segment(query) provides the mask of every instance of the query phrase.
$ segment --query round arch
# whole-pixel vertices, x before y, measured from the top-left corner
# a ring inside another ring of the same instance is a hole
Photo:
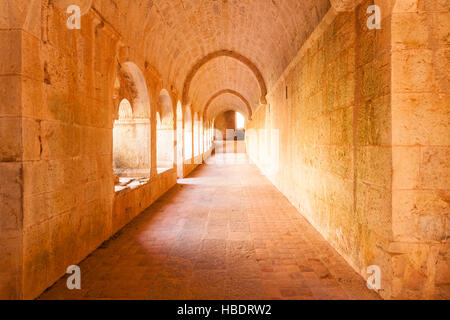
[[[182,97],[184,105],[189,103],[189,94],[192,81],[199,70],[210,61],[217,58],[222,57],[230,57],[235,59],[241,62],[251,70],[255,77],[259,85],[261,93],[260,102],[262,104],[266,104],[267,87],[264,79],[260,71],[253,62],[244,56],[240,54],[230,50],[221,50],[214,52],[207,55],[198,61],[191,69],[186,78],[183,89],[183,93]]]
[[[116,120],[118,117],[118,110],[119,104],[122,98],[127,98],[131,103],[133,111],[133,118],[149,119],[151,114],[150,111],[150,101],[146,81],[144,75],[136,64],[132,62],[125,62],[125,63],[117,65],[117,70],[114,82],[113,100],[116,100],[114,114]]]
[[[238,92],[234,90],[229,89],[225,89],[216,93],[210,98],[205,106],[203,114],[203,119],[207,119],[208,111],[209,107],[213,101],[222,95],[229,94],[231,94],[237,96],[246,106],[247,110],[248,120],[252,120],[252,110],[250,105],[246,98],[241,94]]]

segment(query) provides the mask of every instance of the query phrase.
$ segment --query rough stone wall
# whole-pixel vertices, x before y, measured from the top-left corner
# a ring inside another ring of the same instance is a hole
[[[392,23],[392,63],[393,67],[392,92],[393,196],[393,236],[392,251],[396,253],[393,257],[393,269],[394,275],[393,296],[399,298],[431,298],[450,299],[450,249],[448,241],[450,230],[449,218],[450,210],[450,90],[448,73],[450,69],[450,3],[446,1],[412,1],[398,0],[394,9]]]
[[[257,111],[247,131],[247,146],[252,158],[299,210],[334,246],[362,276],[367,277],[366,268],[371,265],[380,265],[382,273],[382,288],[379,292],[384,298],[448,298],[449,286],[448,256],[449,172],[448,134],[449,122],[448,75],[444,70],[448,70],[448,31],[449,11],[445,1],[374,1],[381,8],[382,22],[381,30],[368,30],[366,9],[373,1],[364,1],[353,11],[336,14],[331,10],[304,46],[270,93],[268,104]]]
[[[47,1],[8,1],[6,5],[6,18],[0,19],[1,52],[0,57],[0,96],[3,102],[0,106],[0,172],[1,176],[0,191],[0,254],[0,298],[35,298],[65,273],[68,266],[79,262],[176,183],[176,168],[157,175],[156,160],[156,107],[163,82],[133,46],[119,41],[117,30],[106,21],[119,21],[118,12],[109,4],[83,14],[81,30],[68,30],[66,26],[67,14]],[[113,159],[114,81],[118,61],[133,61],[142,72],[150,98],[150,116],[151,138],[151,155],[150,182],[143,186],[116,194],[114,190]]]
[[[354,220],[352,228],[347,230],[351,232],[353,239],[349,244],[356,244],[349,255],[357,257],[355,267],[364,277],[368,277],[367,266],[375,265],[380,267],[382,280],[380,294],[383,298],[392,298],[392,284],[394,276],[392,272],[392,253],[388,250],[392,239],[392,168],[391,123],[391,23],[392,1],[364,1],[355,9],[356,18],[355,69],[355,75],[351,83],[354,87],[353,132],[353,214],[347,217]],[[367,26],[368,15],[366,11],[368,7],[375,3],[381,8],[381,30],[370,30]]]
[[[40,30],[25,28],[21,30],[25,17],[19,16],[17,20],[10,20],[3,14],[7,12],[0,12],[0,142],[0,258],[0,299],[20,299],[20,289],[22,285],[22,233],[23,225],[22,220],[23,212],[22,208],[23,186],[23,168],[22,163],[24,150],[22,140],[23,122],[27,121],[22,116],[33,111],[33,107],[29,98],[22,96],[22,89],[32,87],[34,80],[29,76],[31,71],[28,65],[24,65],[22,61],[22,48],[30,48],[28,39],[33,37],[33,33]]]
[[[177,176],[176,169],[170,169],[162,173],[148,183],[133,190],[127,189],[117,194],[114,198],[114,205],[112,213],[112,234],[113,234],[119,231],[134,218],[147,208],[166,192],[173,187],[177,180]]]
[[[70,32],[65,26],[65,16],[61,10],[44,5],[42,9],[42,19],[46,24],[40,37],[30,37],[28,54],[24,59],[35,68],[36,75],[32,87],[22,93],[33,98],[34,113],[27,116],[28,126],[34,130],[23,137],[25,145],[35,146],[33,153],[23,161],[24,196],[23,201],[23,279],[22,296],[26,299],[34,298],[63,274],[69,265],[76,264],[111,235],[111,216],[114,193],[114,182],[112,172],[112,134],[113,112],[109,97],[109,72],[114,60],[115,44],[107,30],[100,27],[93,14],[83,16],[81,32]]]
[[[382,271],[382,296],[390,297],[391,271],[390,256],[386,251],[392,237],[391,200],[390,91],[390,20],[388,15],[384,16],[382,29],[378,31],[369,30],[366,26],[367,15],[365,9],[374,2],[367,1],[354,11],[337,14],[331,9],[274,88],[270,92],[268,104],[257,111],[249,125],[247,132],[248,150],[253,159],[299,210],[334,246],[359,273],[366,277],[366,266],[379,265]]]
[[[280,38],[276,28],[270,28],[269,42],[259,41],[260,29],[252,28],[269,19],[242,19],[238,34],[249,34],[250,43],[240,52],[258,64],[271,87],[268,103],[255,114],[247,133],[248,150],[253,159],[311,222],[363,276],[368,265],[375,264],[382,268],[382,296],[387,298],[448,297],[449,170],[448,111],[448,1],[407,0],[376,1],[382,7],[383,23],[381,31],[369,31],[365,26],[367,16],[364,9],[375,1],[365,1],[354,11],[326,16],[278,82],[274,83],[302,42],[289,37]],[[165,75],[176,70],[177,89],[181,89],[188,68],[208,52],[182,47],[181,51],[193,53],[179,55],[178,45],[199,44],[210,52],[221,49],[226,44],[192,41],[216,37],[192,32],[188,42],[174,36],[191,23],[190,15],[174,6],[163,10],[168,19],[158,19],[157,8],[144,11],[145,2],[99,0],[83,17],[81,31],[69,31],[65,26],[67,15],[52,4],[62,2],[34,0],[2,0],[0,4],[0,196],[0,298],[34,298],[63,274],[68,265],[77,263],[156,199],[176,182],[176,168],[157,175],[156,107],[163,83],[169,88],[168,79],[162,80],[152,63],[156,61]],[[151,153],[150,184],[115,195],[112,163],[113,81],[118,62],[133,61],[143,73],[150,98]],[[330,5],[325,0],[319,2],[319,15],[310,15],[310,11],[284,6],[277,21],[289,21],[290,34],[297,34],[290,21],[301,21],[305,27],[299,39],[306,38]],[[203,156],[192,157],[192,152],[182,167],[186,177],[203,160]],[[188,8],[194,14],[209,13],[214,3],[198,1]],[[273,15],[256,1],[245,5],[244,12]],[[190,151],[193,145],[192,116],[185,132]],[[177,63],[171,63],[162,57],[180,56]],[[293,13],[301,15],[295,19],[284,19]],[[282,4],[266,1],[271,7]],[[264,43],[264,51],[256,42]],[[275,23],[280,29],[287,25]],[[192,106],[194,111],[203,106]]]
[[[115,43],[108,29],[103,27],[92,13],[84,17],[81,33],[71,32],[64,27],[65,17],[61,11],[44,7],[48,25],[47,34],[40,39],[33,39],[36,56],[33,65],[43,73],[41,82],[35,85],[41,92],[42,101],[34,97],[41,113],[34,116],[38,129],[34,136],[29,137],[26,144],[31,144],[31,139],[41,141],[41,152],[30,161],[24,163],[24,278],[23,295],[25,299],[34,297],[65,272],[68,265],[77,263],[111,235],[111,223],[112,202],[114,195],[112,173],[112,123],[113,111],[109,95],[109,72],[115,57]]]

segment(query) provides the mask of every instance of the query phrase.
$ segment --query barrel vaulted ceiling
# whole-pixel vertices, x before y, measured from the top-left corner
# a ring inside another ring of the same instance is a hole
[[[206,105],[213,95],[222,90],[234,90],[242,95],[254,111],[261,101],[265,92],[272,87],[330,7],[329,0],[132,0],[94,0],[94,6],[101,6],[104,11],[112,3],[120,14],[120,33],[127,39],[135,39],[135,44],[139,45],[146,60],[161,74],[162,78],[174,84],[185,104],[189,103],[194,111],[202,114]],[[224,109],[233,106],[237,109],[246,110],[246,105],[242,100],[231,94],[226,94],[209,104],[211,114],[215,114],[214,108]],[[220,54],[224,50],[228,54]],[[212,54],[212,59],[207,58]]]

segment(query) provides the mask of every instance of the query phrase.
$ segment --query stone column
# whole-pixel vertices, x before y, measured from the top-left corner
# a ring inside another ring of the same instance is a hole
[[[23,205],[25,189],[23,184],[24,176],[24,162],[35,159],[40,154],[39,131],[39,123],[33,119],[40,110],[39,98],[41,94],[40,89],[44,77],[39,59],[41,32],[41,0],[2,0],[0,4],[0,139],[0,270],[0,299],[19,299],[23,297],[23,236],[24,220]],[[24,91],[33,91],[33,95],[23,95]],[[37,100],[31,101],[30,96]]]

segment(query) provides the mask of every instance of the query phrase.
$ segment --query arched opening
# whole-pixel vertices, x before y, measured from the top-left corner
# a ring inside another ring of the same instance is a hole
[[[226,111],[221,113],[215,118],[216,140],[234,140],[234,135],[236,128],[236,111]]]
[[[201,125],[202,127],[202,138],[203,152],[205,153],[209,150],[208,141],[208,130],[207,123],[202,121]]]
[[[174,130],[173,119],[172,104],[171,99],[167,92],[164,88],[160,94],[157,115],[157,168],[158,174],[172,168],[174,164]]]
[[[184,124],[184,158],[185,160],[189,160],[192,158],[193,154],[193,143],[192,139],[193,135],[192,116],[191,111],[189,106],[187,106],[185,111]]]
[[[198,113],[195,113],[194,116],[194,126],[193,130],[194,138],[194,155],[195,157],[199,155],[200,153],[200,125],[199,120]]]
[[[245,118],[241,113],[237,112],[236,112],[235,116],[236,122],[235,128],[236,128],[235,136],[235,140],[242,141],[246,140],[245,139]]]
[[[211,149],[213,147],[214,137],[214,121],[211,121],[210,123],[210,127],[209,128],[210,130],[209,145]]]
[[[183,178],[183,170],[184,172],[183,165],[183,115],[182,106],[180,101],[178,101],[177,106],[176,115],[177,113],[177,175],[179,179]]]
[[[212,122],[209,122],[208,131],[209,131],[208,138],[208,147],[211,148],[212,146],[213,137],[212,134],[213,130],[213,126]]]
[[[120,186],[125,187],[134,180],[138,180],[142,178],[148,178],[150,175],[150,161],[149,126],[150,124],[148,119],[134,119],[131,103],[127,99],[123,99],[120,103],[118,111],[118,119],[114,121],[113,138],[113,162],[114,174],[116,177],[116,184],[120,187],[115,189],[121,190]]]
[[[113,169],[115,177],[115,190],[119,191],[127,188],[131,188],[148,182],[150,176],[151,160],[151,141],[150,118],[150,106],[145,79],[137,66],[134,63],[128,62],[118,66],[113,95],[113,100],[116,106],[115,111],[113,134]]]
[[[240,113],[233,110],[231,110],[220,112],[214,120],[215,126],[214,134],[216,154],[219,153],[245,153],[245,120],[244,116]]]
[[[202,155],[204,152],[204,136],[203,119],[204,118],[200,117],[198,125],[199,127],[199,142],[200,154]]]

